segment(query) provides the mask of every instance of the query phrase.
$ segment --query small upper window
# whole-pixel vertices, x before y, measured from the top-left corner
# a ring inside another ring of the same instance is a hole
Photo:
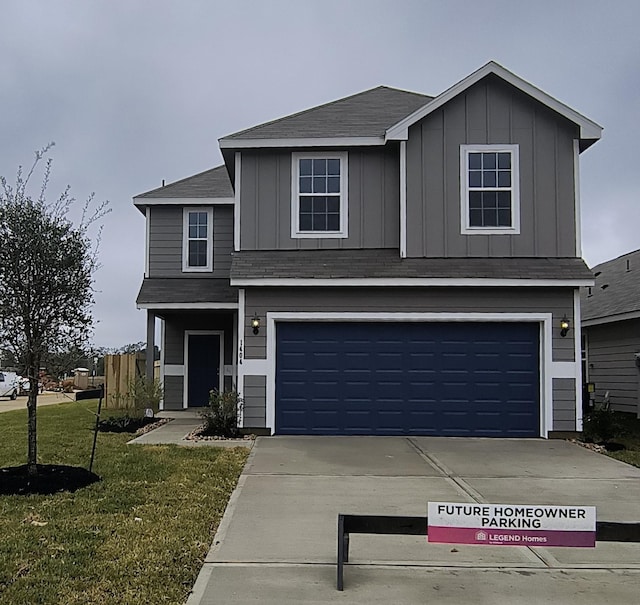
[[[461,192],[462,234],[508,234],[519,233],[518,145],[462,145],[461,150]]]
[[[339,153],[294,153],[292,171],[292,225],[291,234],[293,238],[347,238],[347,153]]]
[[[183,215],[183,271],[187,272],[212,271],[213,252],[212,237],[212,208],[185,208]]]

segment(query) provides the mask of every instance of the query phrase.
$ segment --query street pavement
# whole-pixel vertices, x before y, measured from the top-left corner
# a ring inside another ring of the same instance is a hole
[[[57,392],[50,392],[46,391],[38,395],[37,403],[38,407],[72,401],[75,401],[75,396],[73,393],[69,394]],[[4,397],[0,398],[0,413],[20,409],[26,409],[27,405],[27,396],[23,395],[14,400]]]

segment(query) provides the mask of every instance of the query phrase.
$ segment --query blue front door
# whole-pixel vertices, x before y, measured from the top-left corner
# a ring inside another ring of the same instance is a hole
[[[206,334],[188,334],[188,370],[187,374],[188,386],[187,390],[188,396],[188,407],[198,407],[207,406],[209,399],[209,391],[220,388],[220,335]]]
[[[276,434],[413,435],[525,437],[539,436],[539,323],[427,322],[333,322],[304,323],[277,323],[276,337]]]

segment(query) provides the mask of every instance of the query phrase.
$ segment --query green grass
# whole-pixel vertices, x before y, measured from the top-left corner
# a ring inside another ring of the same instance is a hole
[[[626,449],[614,452],[608,452],[608,455],[612,457],[637,467],[640,467],[640,419],[630,414],[614,413],[615,419],[615,423],[618,428],[618,432],[613,440],[624,445]]]
[[[187,448],[176,446],[126,446],[132,435],[99,433],[94,470],[103,480],[75,493],[62,493],[50,496],[0,496],[0,605],[87,604],[183,604],[194,582],[248,454],[245,448],[225,449],[211,447]],[[93,435],[95,400],[44,407],[38,410],[39,463],[88,466]],[[0,467],[20,465],[26,462],[26,411],[0,413]]]

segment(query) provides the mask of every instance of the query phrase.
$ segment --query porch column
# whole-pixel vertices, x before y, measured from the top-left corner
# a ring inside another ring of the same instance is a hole
[[[153,381],[154,375],[155,340],[155,322],[156,316],[154,312],[148,309],[147,314],[146,352],[146,371],[145,376],[148,382]]]

